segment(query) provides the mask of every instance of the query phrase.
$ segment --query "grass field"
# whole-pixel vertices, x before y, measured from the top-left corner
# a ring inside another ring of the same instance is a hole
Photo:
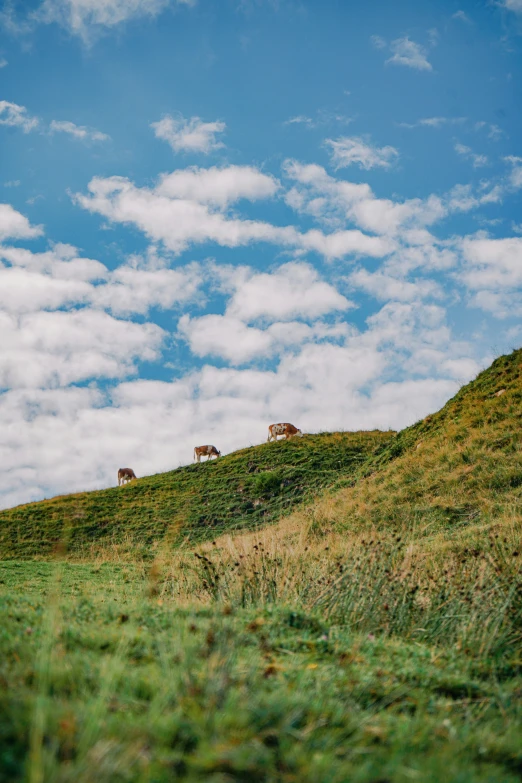
[[[277,602],[185,604],[173,599],[169,577],[131,566],[10,562],[1,567],[3,595],[0,623],[4,653],[0,669],[0,780],[57,781],[303,781],[331,783],[349,781],[483,781],[511,783],[522,776],[522,679],[514,652],[501,669],[485,655],[467,653],[455,645],[439,647],[405,638],[392,638],[367,631],[355,630],[350,623],[335,623],[326,615],[304,612]]]
[[[3,559],[0,563],[0,782],[162,783],[168,781],[349,783],[509,783],[522,780],[522,576],[521,454],[522,350],[499,359],[436,414],[400,433],[322,435],[244,450],[216,462],[141,480],[127,487],[32,504],[0,514]],[[203,485],[216,494],[204,497]]]

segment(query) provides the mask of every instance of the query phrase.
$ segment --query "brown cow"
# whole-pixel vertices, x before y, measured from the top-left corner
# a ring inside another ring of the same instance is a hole
[[[216,457],[216,458],[221,456],[221,452],[216,449],[214,445],[205,445],[205,446],[194,447],[194,459],[199,463],[202,456],[207,456],[207,462],[212,457]]]
[[[297,436],[302,437],[303,433],[293,425],[289,423],[279,423],[277,424],[273,424],[268,427],[268,443],[272,440],[277,441],[277,436],[282,436],[287,439],[293,436]]]
[[[129,468],[120,468],[118,471],[118,486],[122,485],[132,480],[137,478],[133,470]]]

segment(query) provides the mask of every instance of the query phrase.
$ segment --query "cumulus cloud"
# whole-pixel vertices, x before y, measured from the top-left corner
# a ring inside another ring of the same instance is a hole
[[[486,289],[495,290],[507,288],[512,289],[519,289],[522,285],[522,237],[494,239],[479,235],[478,237],[465,238],[459,243],[467,269],[463,274],[463,278],[468,287],[475,289]]]
[[[42,226],[32,226],[27,218],[15,209],[9,204],[0,204],[0,241],[7,239],[24,239],[33,238],[41,235],[43,232]]]
[[[331,224],[335,219],[340,225],[350,219],[363,230],[393,236],[407,228],[425,227],[447,215],[447,208],[441,199],[433,195],[425,199],[412,199],[401,202],[377,198],[367,184],[358,184],[336,179],[328,175],[324,168],[316,165],[304,165],[294,161],[286,161],[285,170],[288,177],[298,183],[287,193],[286,200],[297,211],[310,214]],[[386,249],[391,253],[395,248],[389,240]]]
[[[349,254],[359,254],[381,257],[390,251],[388,243],[378,237],[367,236],[359,230],[343,230],[327,234],[315,229],[302,233],[292,226],[279,227],[265,222],[240,218],[214,206],[204,191],[218,193],[223,206],[224,190],[233,198],[234,186],[230,187],[230,171],[225,168],[215,171],[210,178],[205,170],[192,171],[188,178],[161,179],[156,189],[139,188],[124,177],[95,178],[88,184],[89,195],[76,194],[75,201],[89,211],[100,214],[114,222],[134,224],[154,242],[162,241],[168,249],[179,253],[190,245],[213,242],[225,247],[241,247],[253,242],[266,242],[305,251],[314,250],[329,259],[341,258]],[[254,183],[255,195],[259,195],[259,185],[266,195],[274,186],[272,182],[260,177]],[[251,169],[248,175],[236,188],[236,199],[247,190],[245,183],[253,175]],[[177,198],[180,189],[190,194],[193,198]]]
[[[59,121],[53,120],[50,124],[49,128],[51,133],[59,132],[68,134],[78,139],[89,141],[104,141],[110,138],[108,135],[97,130],[88,128],[84,126],[79,126],[69,121]]]
[[[161,175],[156,191],[158,195],[170,198],[184,199],[217,206],[224,208],[230,204],[242,199],[253,201],[270,197],[276,194],[279,184],[275,178],[261,172],[254,167],[233,165],[220,168],[216,167],[206,168],[193,167],[177,170],[169,174]]]
[[[271,273],[255,273],[252,269],[241,275],[237,274],[233,284],[233,294],[227,306],[227,312],[230,316],[249,322],[258,319],[280,321],[298,318],[309,318],[314,319],[336,311],[345,311],[354,305],[331,285],[321,280],[318,273],[311,265],[301,262],[289,262]]]
[[[199,290],[203,279],[203,274],[200,265],[193,263],[181,269],[139,269],[124,265],[111,272],[106,283],[95,288],[91,295],[91,302],[118,315],[128,315],[134,313],[146,314],[153,307],[164,309],[171,309],[177,304],[190,302]]]
[[[368,170],[376,167],[389,168],[399,155],[398,151],[394,147],[388,146],[378,148],[371,145],[359,137],[342,137],[336,140],[328,139],[325,143],[332,149],[332,161],[337,169],[356,164],[361,168]]]
[[[2,100],[0,103],[0,125],[4,125],[14,127],[20,127],[25,134],[36,128],[39,123],[39,119],[29,116],[25,107],[12,102]]]
[[[384,301],[392,300],[399,301],[419,301],[428,297],[443,298],[442,288],[434,280],[422,280],[410,281],[393,276],[383,271],[371,273],[361,268],[350,274],[348,280],[353,287],[364,290],[379,300]]]
[[[175,152],[194,152],[207,154],[223,147],[225,145],[216,139],[217,134],[223,133],[226,129],[225,123],[220,121],[204,122],[198,117],[193,117],[189,120],[182,117],[176,118],[167,115],[161,120],[151,124],[157,138],[167,141]]]
[[[192,263],[174,270],[162,267],[161,262],[152,255],[149,259],[132,258],[112,271],[96,260],[79,256],[77,249],[69,245],[55,244],[50,250],[36,254],[24,248],[0,246],[0,260],[4,260],[4,266],[0,265],[0,308],[12,313],[23,313],[86,305],[108,310],[117,315],[147,314],[151,308],[170,309],[179,304],[191,301],[199,290],[203,279],[203,271],[199,264]]]
[[[423,47],[407,37],[402,37],[391,42],[390,47],[393,54],[386,62],[386,64],[401,65],[420,70],[425,70],[429,71],[433,70],[432,66],[427,59],[426,53]]]
[[[7,389],[22,387],[38,388],[64,386],[94,378],[121,378],[136,373],[136,360],[157,360],[165,334],[156,324],[140,324],[118,320],[106,313],[86,308],[72,312],[58,311],[51,312],[39,311],[16,317],[0,310],[0,328],[2,335],[0,350],[0,388]]]

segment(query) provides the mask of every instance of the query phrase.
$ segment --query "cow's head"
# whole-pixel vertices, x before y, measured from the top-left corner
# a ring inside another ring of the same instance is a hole
[[[296,435],[300,437],[303,437],[303,434],[301,430],[299,429],[298,428]]]
[[[216,450],[216,452],[217,456],[221,457],[221,452]]]

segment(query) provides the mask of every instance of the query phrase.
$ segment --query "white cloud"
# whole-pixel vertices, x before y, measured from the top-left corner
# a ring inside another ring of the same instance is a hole
[[[0,258],[5,260],[14,267],[20,267],[35,272],[48,274],[55,278],[66,280],[92,281],[104,279],[108,273],[107,268],[99,262],[92,259],[79,256],[77,249],[70,245],[61,243],[54,243],[51,250],[39,253],[34,253],[24,248],[0,246]]]
[[[62,132],[71,135],[76,138],[83,140],[94,141],[104,141],[110,138],[108,135],[97,130],[88,128],[84,126],[79,126],[69,121],[59,121],[53,120],[50,124],[49,128],[51,133],[58,132]]]
[[[474,153],[472,149],[460,143],[456,143],[454,147],[455,151],[461,156],[467,159],[472,161],[473,167],[476,168],[482,167],[488,165],[489,163],[487,156],[482,154],[478,154]]]
[[[93,34],[93,30],[114,27],[133,18],[147,17],[154,17],[169,6],[182,5],[195,5],[196,0],[44,0],[35,16],[37,20],[47,23],[55,22],[68,29],[71,33],[79,36],[88,44]]]
[[[248,362],[255,358],[266,357],[289,347],[299,346],[305,342],[339,338],[347,335],[349,330],[347,324],[329,324],[316,321],[311,325],[292,320],[298,318],[313,320],[334,312],[344,311],[354,306],[332,286],[321,280],[316,270],[308,264],[301,262],[290,262],[269,273],[259,273],[248,267],[229,267],[215,266],[213,271],[223,291],[231,294],[224,315],[211,314],[194,319],[185,314],[179,321],[178,334],[189,343],[193,353],[198,356],[218,356],[236,365]],[[247,326],[253,322],[257,322],[258,326]]]
[[[235,186],[236,198],[251,187],[257,197],[261,189],[265,195],[274,187],[273,182],[258,178],[252,187],[252,169],[245,179],[230,185],[230,171],[223,168],[209,177],[205,171],[200,169],[185,180],[163,178],[155,189],[139,188],[123,177],[95,178],[89,183],[89,195],[76,194],[75,201],[89,211],[98,213],[115,222],[134,224],[154,242],[162,241],[171,251],[180,252],[190,245],[211,242],[227,247],[240,247],[255,241],[267,242],[303,251],[314,250],[329,259],[341,258],[349,254],[359,254],[381,257],[390,251],[389,243],[378,237],[367,236],[358,230],[344,230],[326,234],[314,229],[301,234],[294,226],[279,227],[263,222],[238,218],[201,201],[167,196],[170,192],[177,193],[179,188],[191,192],[192,197],[210,201],[209,193],[218,193],[222,204],[225,199],[224,193],[233,198]],[[198,176],[204,184],[200,186]]]
[[[219,206],[223,208],[241,199],[246,199],[252,201],[270,197],[276,194],[279,184],[275,178],[265,174],[250,166],[238,166],[232,165],[223,168],[213,167],[205,169],[197,167],[177,170],[170,174],[162,175],[155,192],[159,195],[174,199],[184,199],[201,203]]]
[[[357,184],[341,180],[337,180],[327,174],[323,167],[315,165],[304,165],[294,161],[286,161],[285,168],[286,175],[298,183],[288,192],[286,199],[290,206],[297,211],[307,213],[332,225],[344,225],[348,219],[355,222],[361,229],[392,237],[404,229],[424,227],[438,220],[447,214],[447,207],[439,197],[431,196],[426,199],[412,199],[401,202],[376,198],[368,184]],[[385,246],[388,253],[396,249],[390,238]]]
[[[157,360],[165,334],[156,324],[140,324],[118,320],[103,312],[90,309],[83,309],[71,312],[60,311],[50,312],[41,311],[15,317],[0,311],[0,328],[2,335],[0,350],[0,388],[9,389],[21,387],[33,387],[37,388],[63,386],[95,378],[122,378],[136,372],[136,360]]]
[[[522,316],[522,294],[518,291],[512,292],[504,290],[502,291],[482,290],[477,292],[470,298],[469,305],[477,307],[499,319],[514,318]]]
[[[314,319],[335,311],[344,311],[354,306],[331,285],[321,280],[318,273],[311,265],[301,262],[289,262],[271,273],[255,273],[252,269],[240,275],[236,274],[236,279],[232,281],[233,294],[227,306],[227,314],[246,322],[258,319],[278,321],[290,320],[296,318]]]
[[[378,148],[371,145],[359,137],[342,137],[336,140],[327,139],[325,143],[332,148],[332,161],[337,169],[356,164],[361,168],[368,170],[376,167],[389,168],[395,161],[400,153],[393,147],[389,146]]]
[[[191,318],[187,315],[182,316],[178,325],[178,335],[189,343],[192,353],[200,357],[213,356],[224,359],[235,366],[251,362],[252,360],[266,358],[291,348],[294,352],[306,343],[318,343],[326,340],[325,346],[331,345],[331,341],[339,340],[343,341],[353,331],[346,323],[330,324],[319,322],[310,325],[294,321],[273,323],[265,329],[246,325],[244,321],[229,314],[223,315],[207,315],[197,318]]]
[[[191,301],[200,287],[203,279],[201,267],[194,263],[180,269],[139,269],[124,265],[111,272],[106,284],[96,287],[91,298],[94,305],[110,310],[117,315],[128,315],[134,313],[146,314],[152,306],[162,309],[170,309],[175,305]]]
[[[8,61],[4,58],[1,58],[0,61],[0,70],[8,65]]]
[[[60,308],[74,304],[87,302],[91,293],[91,286],[83,281],[58,279],[53,277],[24,269],[14,267],[6,269],[0,268],[0,310],[12,313],[21,313]]]
[[[167,141],[175,152],[197,152],[207,154],[223,147],[225,145],[216,139],[217,134],[223,133],[226,129],[225,123],[220,121],[204,122],[198,117],[193,117],[189,120],[182,117],[176,119],[167,114],[160,122],[150,123],[157,138]]]
[[[0,241],[10,238],[15,239],[32,238],[40,236],[43,232],[42,226],[32,226],[26,217],[16,210],[9,204],[0,204]]]
[[[0,263],[0,308],[13,313],[23,313],[57,309],[74,305],[91,305],[97,308],[106,309],[117,315],[146,314],[152,308],[169,309],[181,303],[192,301],[199,290],[203,279],[203,271],[199,264],[193,263],[177,269],[168,269],[161,266],[161,261],[152,253],[148,259],[133,258],[111,271],[98,261],[78,256],[77,249],[69,245],[57,244],[50,250],[40,253],[34,253],[22,248],[0,247],[0,257],[11,266],[2,268]]]
[[[467,266],[461,277],[470,289],[489,289],[494,291],[501,289],[516,289],[522,287],[522,237],[492,239],[479,235],[475,238],[466,238],[461,241],[460,246]]]
[[[206,315],[199,318],[191,319],[189,315],[183,315],[179,322],[178,328],[179,335],[188,341],[193,354],[200,357],[209,355],[221,357],[234,364],[241,364],[255,358],[270,355],[272,347],[272,340],[268,331],[248,326],[238,319],[230,316],[216,315]]]
[[[417,280],[413,282],[395,277],[383,271],[371,273],[361,268],[352,273],[348,278],[349,283],[355,288],[364,290],[379,300],[384,301],[392,300],[399,301],[419,301],[428,297],[443,298],[443,293],[439,285],[432,280]]]
[[[422,46],[409,39],[408,37],[402,37],[391,42],[390,47],[393,53],[392,57],[386,60],[386,64],[402,65],[419,70],[433,70],[432,66],[427,59],[426,53]]]
[[[24,133],[27,133],[34,129],[38,126],[39,122],[37,118],[29,116],[26,108],[17,104],[3,100],[0,103],[0,125],[4,125],[14,127],[21,127]]]

